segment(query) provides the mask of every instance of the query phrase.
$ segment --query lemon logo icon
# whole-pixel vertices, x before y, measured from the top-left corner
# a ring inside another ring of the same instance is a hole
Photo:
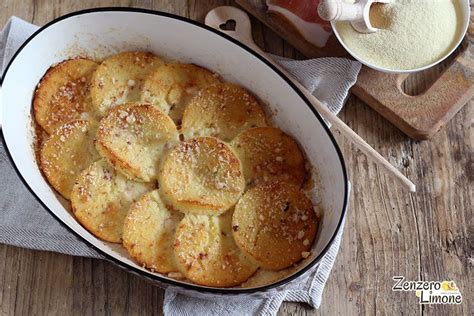
[[[458,290],[454,282],[455,281],[443,281],[441,284],[441,286],[442,290],[447,291],[456,291]]]

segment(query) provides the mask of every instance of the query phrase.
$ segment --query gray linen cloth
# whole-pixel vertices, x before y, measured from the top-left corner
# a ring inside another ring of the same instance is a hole
[[[92,249],[54,219],[32,196],[15,173],[2,144],[0,148],[0,243],[32,249],[57,252],[70,255],[97,258],[104,257]],[[264,299],[248,298],[244,296],[209,299],[192,298],[167,289],[163,308],[165,315],[275,315],[283,301],[304,302],[315,308],[320,306],[324,287],[337,255],[344,226],[343,224],[331,247],[318,266],[307,272],[306,276],[288,284],[283,291],[270,298]],[[337,58],[326,58],[297,61],[271,56],[335,113],[340,111],[351,87],[355,83],[361,64],[349,60]],[[2,75],[12,56],[22,43],[35,31],[37,27],[13,16],[0,34],[0,68]]]

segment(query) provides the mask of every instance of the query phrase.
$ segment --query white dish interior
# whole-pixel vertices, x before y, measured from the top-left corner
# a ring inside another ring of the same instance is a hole
[[[297,139],[317,172],[320,184],[312,191],[313,201],[317,201],[324,211],[310,259],[298,269],[303,269],[314,261],[318,261],[332,240],[345,212],[348,196],[348,184],[342,158],[333,139],[309,106],[288,82],[249,51],[218,34],[196,25],[167,15],[158,15],[151,12],[118,10],[98,10],[73,15],[58,20],[40,31],[17,55],[7,71],[3,83],[3,94],[0,101],[3,115],[3,131],[6,145],[19,172],[32,191],[57,218],[92,245],[115,261],[147,277],[156,278],[157,274],[149,271],[136,264],[119,246],[103,242],[92,235],[77,222],[70,212],[64,208],[53,189],[45,181],[34,158],[34,134],[31,122],[31,102],[35,87],[50,66],[67,58],[83,54],[96,58],[101,58],[120,51],[129,50],[147,50],[170,59],[197,64],[219,73],[227,80],[242,85],[251,91],[270,106],[275,124]],[[166,281],[168,277],[160,275]],[[238,289],[227,289],[231,292]]]

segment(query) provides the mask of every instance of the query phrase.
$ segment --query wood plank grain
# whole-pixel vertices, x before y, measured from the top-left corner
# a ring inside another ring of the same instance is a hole
[[[339,255],[324,292],[322,307],[317,311],[300,304],[284,303],[278,315],[317,315],[402,314],[415,315],[424,313],[437,314],[468,315],[474,308],[472,301],[474,273],[472,247],[474,162],[472,156],[474,137],[472,121],[474,113],[473,102],[469,103],[450,123],[429,142],[420,142],[407,139],[401,132],[357,98],[351,97],[340,115],[342,119],[394,164],[417,182],[420,191],[415,195],[408,195],[336,133],[336,137],[345,157],[353,187],[346,227]],[[67,314],[90,315],[122,314],[130,315],[161,314],[163,297],[162,290],[106,261],[73,257],[0,245],[0,315],[63,315]],[[0,4],[0,26],[13,14],[38,24],[42,24],[59,15],[93,6],[130,5],[178,13],[201,21],[208,10],[221,4],[234,4],[230,1],[175,1],[169,0],[123,1],[119,0],[91,1],[4,0]],[[430,306],[420,307],[413,293],[395,293],[391,291],[393,275],[404,275],[408,279],[438,280],[453,279],[462,291],[464,303],[458,306]],[[295,58],[302,58],[299,53],[256,19],[251,18],[256,42],[267,51]],[[431,78],[427,75],[406,83],[408,91],[419,91]]]
[[[2,245],[0,250],[1,256],[3,262],[0,262],[1,279],[0,302],[0,315],[7,315],[51,314],[55,315],[62,315],[70,311],[71,303],[72,275],[71,271],[72,258],[53,253],[43,252],[38,252]]]

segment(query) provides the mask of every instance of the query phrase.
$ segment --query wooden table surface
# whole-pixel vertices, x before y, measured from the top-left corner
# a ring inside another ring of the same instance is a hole
[[[382,172],[336,132],[336,137],[347,163],[353,188],[345,230],[340,252],[325,289],[321,309],[315,310],[301,304],[285,303],[280,310],[280,315],[359,314],[411,314],[466,315],[474,311],[473,296],[474,265],[473,250],[473,182],[474,178],[473,143],[474,110],[471,102],[460,111],[451,122],[430,141],[412,141],[355,97],[351,96],[340,117],[384,156],[418,185],[418,193],[410,194]],[[163,291],[107,262],[0,245],[0,315],[133,314],[162,314]],[[13,15],[39,25],[72,11],[99,6],[132,6],[166,11],[202,21],[208,11],[216,6],[233,3],[229,1],[121,0],[92,1],[60,0],[1,0],[0,5],[0,27]],[[394,275],[403,275],[409,280],[454,280],[463,294],[464,302],[458,306],[419,305],[414,293],[391,292]],[[294,58],[302,57],[295,50],[256,20],[252,19],[255,41],[267,51]],[[412,77],[406,84],[406,89],[412,93],[420,92],[431,83],[439,70]]]

